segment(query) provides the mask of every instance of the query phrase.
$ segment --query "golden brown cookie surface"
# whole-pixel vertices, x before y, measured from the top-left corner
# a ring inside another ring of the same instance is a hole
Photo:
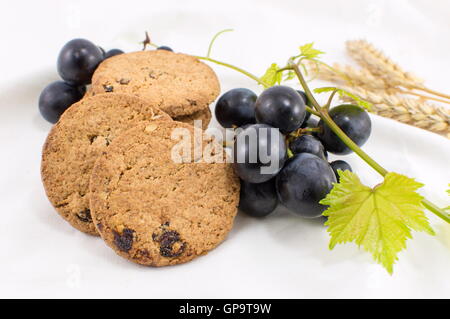
[[[190,115],[175,117],[174,120],[192,125],[194,125],[194,121],[197,120],[201,120],[201,126],[203,130],[207,129],[212,117],[211,111],[210,111],[209,107],[205,109],[194,113]]]
[[[170,117],[159,109],[149,105],[146,101],[130,96],[119,94],[105,94],[83,99],[69,108],[50,132],[43,148],[41,168],[42,179],[48,198],[59,214],[78,230],[91,234],[97,234],[92,220],[89,205],[89,181],[92,168],[98,156],[102,153],[118,134],[144,120],[162,120],[171,121]]]
[[[189,162],[177,163],[171,160],[173,147],[180,142],[171,138],[173,131],[180,130],[194,137],[194,128],[186,123],[174,122],[162,122],[142,123],[118,137],[96,163],[92,173],[90,188],[92,216],[102,238],[117,254],[136,263],[153,266],[163,266],[184,263],[208,252],[222,242],[231,228],[236,214],[239,197],[239,182],[230,165],[219,161],[222,150],[221,145],[202,138],[202,131],[197,129],[197,145],[203,144],[203,148],[207,154],[219,154],[213,162]]]
[[[116,92],[128,94],[144,98],[164,111],[172,117],[188,115],[207,108],[215,99],[221,90],[217,77],[211,68],[196,58],[182,53],[175,53],[164,50],[153,50],[128,53],[115,56],[105,60],[99,66],[92,77],[92,89],[94,94]]]

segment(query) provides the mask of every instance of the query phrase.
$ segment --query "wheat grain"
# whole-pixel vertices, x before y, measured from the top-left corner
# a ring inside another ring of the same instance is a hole
[[[394,119],[404,123],[412,125],[443,135],[450,139],[450,110],[430,103],[411,98],[407,98],[402,96],[389,94],[383,91],[371,91],[358,87],[342,87],[347,91],[360,97],[373,104],[372,112],[381,116]],[[344,96],[340,99],[347,102],[355,102],[350,97]]]
[[[423,81],[402,70],[400,66],[393,62],[382,53],[366,41],[359,40],[347,42],[347,47],[351,56],[364,67],[360,68],[335,63],[332,68],[310,62],[305,64],[309,72],[322,80],[329,81],[373,104],[373,112],[379,115],[390,118],[440,134],[450,138],[450,110],[427,102],[422,99],[408,98],[404,96],[402,87],[411,88],[423,87]],[[344,101],[355,102],[349,97],[342,97]]]
[[[322,80],[328,81],[343,85],[359,86],[374,90],[391,89],[380,77],[375,76],[366,69],[362,68],[357,68],[347,65],[342,65],[338,63],[333,64],[332,69],[322,65],[309,61],[305,61],[305,66],[307,67],[308,73],[321,79]]]
[[[398,64],[394,62],[371,44],[364,40],[355,40],[351,41],[347,41],[346,45],[348,54],[359,64],[364,68],[365,68],[374,75],[380,77],[390,86],[402,86],[411,89],[424,88],[423,80],[408,72],[405,72]]]

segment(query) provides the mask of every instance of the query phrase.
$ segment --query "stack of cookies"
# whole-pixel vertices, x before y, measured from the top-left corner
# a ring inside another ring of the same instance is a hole
[[[239,182],[228,163],[224,163],[222,146],[191,125],[193,120],[201,119],[204,127],[208,125],[211,116],[209,105],[219,94],[219,83],[212,69],[192,56],[161,50],[123,54],[107,59],[100,64],[93,76],[91,88],[83,99],[66,110],[49,134],[43,149],[41,173],[43,182],[48,198],[59,214],[78,230],[93,235],[100,235],[107,244],[121,256],[140,264],[155,266],[162,266],[182,263],[204,254],[222,242],[231,228],[237,211],[239,192]],[[181,130],[193,138],[190,148],[200,144],[211,160],[204,162],[194,150],[182,162],[173,161],[173,148],[180,142],[172,137],[175,130]]]

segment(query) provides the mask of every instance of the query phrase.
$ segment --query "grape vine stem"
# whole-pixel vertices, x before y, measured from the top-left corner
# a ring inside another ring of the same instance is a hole
[[[291,59],[287,66],[281,69],[284,70],[293,70],[300,82],[312,106],[306,106],[307,111],[320,117],[341,140],[363,160],[383,177],[389,173],[386,169],[379,164],[348,137],[345,133],[333,120],[328,113],[328,106],[322,107],[316,100],[308,86],[306,81],[299,67],[298,63],[296,63]],[[231,64],[216,60],[209,57],[195,56],[198,59],[208,61],[234,70],[252,79],[264,87],[268,87],[270,86],[255,75]],[[436,215],[448,223],[450,223],[450,215],[436,205],[424,198],[422,201],[423,206]],[[331,104],[331,98],[328,103]]]
[[[290,63],[289,65],[296,74],[312,105],[320,115],[321,118],[330,129],[354,152],[383,177],[389,172],[379,164],[348,137],[336,123],[331,118],[326,107],[321,107],[315,99],[304,78],[299,67],[296,63]],[[436,215],[448,223],[450,223],[450,215],[427,199],[423,199],[422,202],[423,206]]]
[[[243,74],[252,79],[264,87],[270,87],[270,86],[255,75],[243,69],[231,64],[216,60],[208,56],[207,57],[199,56],[193,56],[198,59],[207,61],[226,67],[234,70],[242,74]],[[321,115],[312,108],[306,105],[306,109],[308,112],[317,116]]]

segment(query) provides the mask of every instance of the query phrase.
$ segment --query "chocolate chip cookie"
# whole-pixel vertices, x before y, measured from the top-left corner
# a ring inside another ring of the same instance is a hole
[[[189,55],[162,50],[153,50],[128,53],[115,56],[105,60],[99,65],[92,78],[92,92],[95,94],[116,92],[129,94],[146,99],[174,118],[180,116],[189,115],[207,108],[210,103],[214,101],[220,91],[220,87],[217,77],[211,68],[194,57]]]
[[[138,98],[121,94],[104,94],[85,98],[64,112],[57,124],[53,127],[48,136],[43,149],[41,168],[42,179],[48,198],[59,214],[78,230],[91,234],[97,233],[93,224],[89,204],[89,181],[92,168],[98,156],[102,154],[109,144],[115,139],[117,135],[144,120],[161,120],[172,121],[170,117],[159,109],[151,105],[146,101]]]
[[[152,266],[163,266],[183,263],[205,254],[223,241],[230,230],[237,211],[239,196],[239,181],[229,164],[223,162],[224,153],[221,145],[204,136],[202,130],[180,122],[143,122],[116,138],[96,163],[92,173],[90,187],[90,205],[93,219],[102,238],[117,254],[136,263]],[[204,153],[195,151],[193,145],[202,146]]]

